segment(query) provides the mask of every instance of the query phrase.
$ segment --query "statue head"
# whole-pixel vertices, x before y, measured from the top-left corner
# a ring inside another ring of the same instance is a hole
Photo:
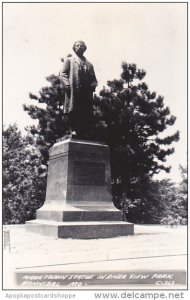
[[[76,41],[73,46],[73,49],[75,53],[79,56],[82,56],[86,50],[87,48],[86,44],[82,41]]]

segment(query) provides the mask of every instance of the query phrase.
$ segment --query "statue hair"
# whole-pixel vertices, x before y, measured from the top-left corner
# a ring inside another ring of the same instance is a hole
[[[72,49],[75,50],[75,46],[77,42],[79,42],[84,45],[85,50],[86,52],[87,47],[85,43],[83,41],[79,40],[75,42]]]

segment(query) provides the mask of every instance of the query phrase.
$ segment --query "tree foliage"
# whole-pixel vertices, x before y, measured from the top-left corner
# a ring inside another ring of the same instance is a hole
[[[37,208],[39,208],[42,204],[39,199],[44,198],[44,185],[43,180],[38,176],[39,158],[40,155],[34,145],[33,139],[29,136],[23,137],[18,129],[16,123],[3,130],[3,204],[3,224],[14,224],[23,223],[27,220],[32,218]]]
[[[177,186],[170,184],[169,195],[168,194],[168,190],[164,192],[165,202],[166,204],[164,212],[164,216],[162,217],[161,222],[162,224],[177,225],[181,224],[186,226],[187,222],[187,215],[188,211],[187,202],[187,193],[188,189],[187,182],[187,168],[184,167],[180,165],[179,168],[180,168],[182,180],[181,181]],[[170,200],[171,198],[171,193],[173,197],[172,201]]]
[[[142,80],[146,74],[144,70],[137,69],[136,64],[131,64],[123,63],[121,77],[119,80],[108,81],[108,87],[103,89],[100,93],[100,96],[95,96],[94,103],[96,122],[96,127],[95,138],[101,138],[110,146],[111,156],[111,164],[113,185],[114,194],[118,196],[118,193],[125,193],[129,199],[134,199],[141,195],[144,182],[147,177],[151,177],[156,174],[161,170],[168,172],[170,171],[170,167],[166,165],[166,158],[174,152],[174,148],[170,145],[175,141],[179,141],[179,131],[169,136],[161,137],[161,135],[167,128],[175,123],[176,118],[170,114],[169,108],[164,106],[164,99],[160,95],[156,96],[156,92],[150,92],[146,83],[142,82]]]
[[[47,166],[49,155],[49,148],[55,143],[57,139],[61,138],[66,132],[68,128],[68,124],[67,119],[63,114],[64,94],[64,90],[61,82],[58,76],[52,75],[46,78],[49,84],[41,89],[38,96],[31,93],[29,95],[31,99],[37,102],[37,105],[24,105],[23,108],[33,120],[38,120],[38,126],[33,125],[28,127],[27,130],[30,134],[34,136],[36,143],[36,145],[39,150],[41,154],[41,166],[39,172],[45,176],[47,173]]]
[[[120,205],[126,219],[132,222],[139,223],[155,224],[176,225],[187,225],[187,177],[183,175],[183,180],[178,184],[173,183],[170,179],[156,180],[147,177],[146,180],[144,177],[143,187],[141,190],[141,194],[132,201],[131,199],[127,198],[125,193]]]

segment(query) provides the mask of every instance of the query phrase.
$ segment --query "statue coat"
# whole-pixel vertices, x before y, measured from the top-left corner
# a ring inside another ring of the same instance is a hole
[[[60,75],[64,86],[70,86],[70,91],[66,91],[65,96],[64,113],[69,113],[73,111],[88,111],[88,110],[92,104],[93,93],[97,85],[97,82],[93,66],[85,57],[83,61],[85,68],[85,77],[84,74],[84,69],[82,66],[82,62],[76,55],[72,55],[74,56],[67,57],[64,62],[62,71]]]

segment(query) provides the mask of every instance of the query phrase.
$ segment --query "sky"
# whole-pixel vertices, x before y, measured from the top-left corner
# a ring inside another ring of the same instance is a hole
[[[149,89],[164,97],[165,106],[169,106],[171,113],[177,117],[176,123],[165,133],[170,134],[180,130],[180,141],[175,144],[175,152],[172,156],[168,157],[167,164],[172,166],[171,174],[161,173],[158,178],[170,177],[174,181],[180,181],[179,164],[186,166],[187,146],[187,17],[187,3],[182,3],[45,3],[3,3],[3,123],[7,126],[16,122],[19,128],[24,132],[25,127],[35,122],[23,111],[22,104],[37,104],[29,100],[29,92],[36,93],[43,87],[47,85],[46,76],[58,73],[62,67],[61,58],[72,52],[72,45],[77,40],[84,40],[87,45],[86,57],[93,63],[99,84],[97,93],[108,80],[119,78],[121,71],[122,60],[128,63],[135,63],[140,69],[144,69],[147,74],[144,80],[148,85]]]

